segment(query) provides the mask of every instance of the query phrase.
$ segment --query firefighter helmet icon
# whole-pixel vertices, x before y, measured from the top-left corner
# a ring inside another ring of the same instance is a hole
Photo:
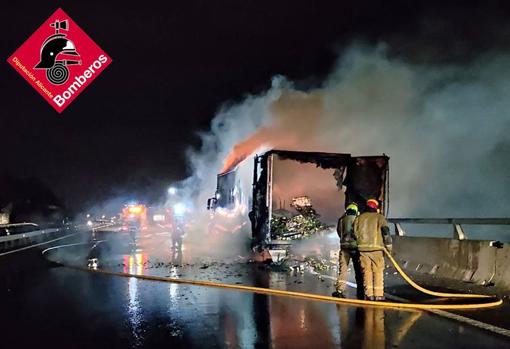
[[[55,22],[50,24],[50,26],[55,28],[55,33],[47,38],[42,44],[40,52],[40,61],[33,69],[45,69],[48,81],[55,85],[60,85],[66,82],[69,77],[69,70],[67,66],[72,65],[81,65],[80,57],[73,42],[67,38],[66,34],[60,33],[61,30],[68,31],[69,29],[67,20],[62,21],[56,20]]]

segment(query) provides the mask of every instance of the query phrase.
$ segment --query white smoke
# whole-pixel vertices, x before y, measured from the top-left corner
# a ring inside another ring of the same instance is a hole
[[[383,153],[390,155],[391,207],[392,216],[507,216],[510,202],[510,190],[507,185],[510,168],[506,163],[510,153],[510,55],[485,56],[470,64],[463,66],[417,66],[394,59],[388,59],[384,49],[358,49],[352,50],[341,59],[336,70],[324,86],[325,110],[321,119],[321,139],[333,147],[360,155]]]
[[[212,122],[210,132],[202,134],[203,143],[201,149],[189,153],[191,177],[182,183],[186,195],[194,198],[199,211],[205,212],[205,200],[214,194],[216,187],[216,174],[224,168],[226,159],[233,150],[249,155],[260,147],[297,150],[309,150],[369,155],[387,154],[390,158],[390,217],[487,217],[508,216],[510,205],[510,166],[506,163],[510,158],[510,54],[504,53],[483,55],[470,63],[453,65],[432,65],[411,63],[399,58],[390,58],[385,44],[374,47],[355,45],[346,51],[321,86],[304,91],[295,89],[292,83],[281,77],[274,77],[272,86],[267,92],[257,96],[248,96],[242,102],[223,106]],[[207,217],[196,212],[205,222]],[[247,174],[247,182],[251,182],[251,174]]]

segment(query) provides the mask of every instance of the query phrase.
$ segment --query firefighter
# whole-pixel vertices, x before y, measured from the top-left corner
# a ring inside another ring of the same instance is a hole
[[[378,201],[374,199],[369,199],[366,203],[366,211],[356,218],[353,225],[358,248],[360,256],[360,263],[362,272],[365,295],[365,299],[370,300],[380,301],[384,300],[384,275],[383,275],[385,264],[383,251],[385,246],[391,253],[392,247],[392,242],[387,221],[383,215],[379,213],[378,209],[379,205]]]
[[[346,208],[345,214],[339,219],[337,227],[337,232],[340,239],[339,262],[339,268],[338,277],[335,286],[336,290],[332,295],[343,299],[347,284],[348,265],[352,259],[359,291],[361,288],[361,274],[359,262],[359,253],[357,247],[357,243],[353,231],[353,223],[358,214],[358,207],[356,203],[351,203]],[[361,295],[358,291],[358,297]]]

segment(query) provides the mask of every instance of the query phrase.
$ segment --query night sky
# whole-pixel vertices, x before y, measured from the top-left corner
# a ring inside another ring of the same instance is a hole
[[[372,43],[387,41],[392,53],[405,59],[420,61],[463,61],[493,49],[507,49],[510,44],[510,11],[504,1],[483,1],[468,7],[464,1],[449,2],[385,1],[248,1],[190,1],[36,1],[31,4],[24,1],[3,2],[0,11],[2,39],[0,43],[1,154],[0,171],[18,177],[35,177],[47,184],[67,206],[76,209],[118,194],[132,193],[147,200],[155,200],[172,181],[183,179],[187,173],[185,151],[200,144],[198,132],[207,130],[216,110],[225,102],[241,100],[246,94],[260,93],[269,87],[271,77],[277,74],[286,76],[304,88],[317,84],[332,68],[340,52],[356,39]],[[7,59],[58,7],[62,7],[113,60],[112,64],[60,115],[6,63]]]

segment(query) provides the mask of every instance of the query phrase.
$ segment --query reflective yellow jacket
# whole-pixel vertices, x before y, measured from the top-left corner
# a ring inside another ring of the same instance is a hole
[[[383,215],[375,212],[365,212],[356,218],[353,225],[354,229],[354,234],[356,238],[359,251],[382,251],[385,245],[391,245],[391,238],[388,233],[387,235],[383,236],[383,227],[387,227],[384,230],[389,233],[388,223]]]
[[[343,215],[339,220],[337,226],[337,232],[340,239],[341,247],[343,249],[356,249],[357,247],[356,239],[353,232],[353,223],[356,217],[355,215]]]

